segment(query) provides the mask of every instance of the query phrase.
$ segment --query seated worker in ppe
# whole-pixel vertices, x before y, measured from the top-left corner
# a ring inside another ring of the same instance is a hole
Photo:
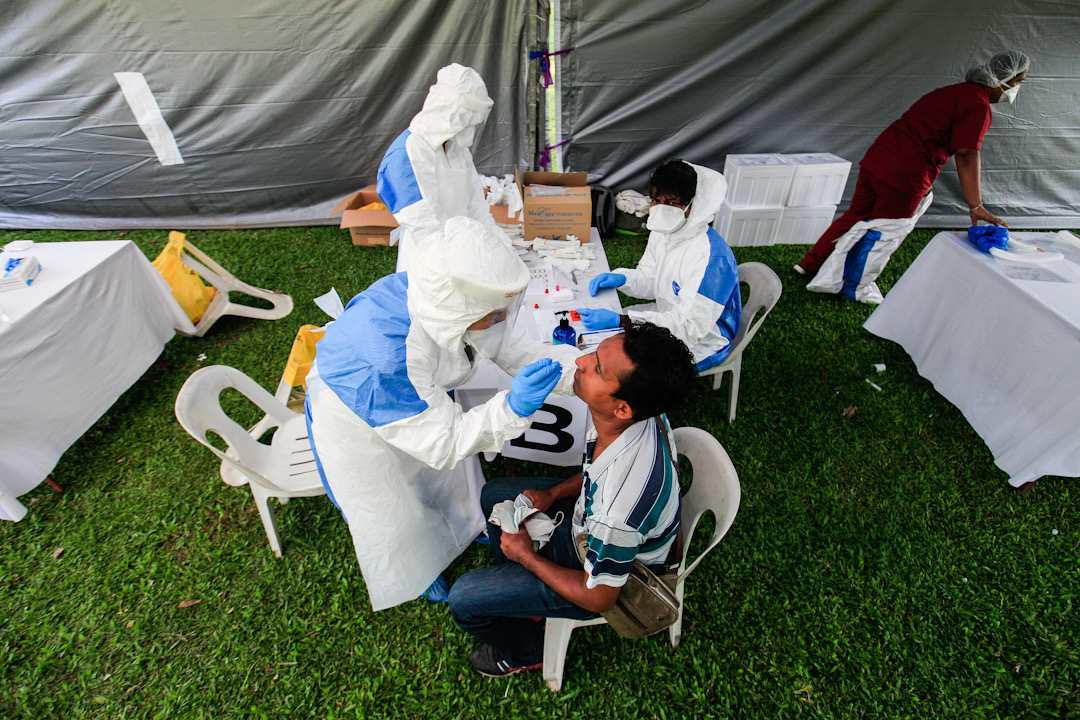
[[[939,174],[941,168],[953,155],[963,197],[969,208],[969,218],[972,226],[981,221],[1002,227],[1006,224],[984,207],[981,189],[981,143],[992,121],[991,105],[1002,101],[1013,103],[1030,66],[1029,57],[1020,51],[1005,51],[967,72],[965,82],[940,88],[922,96],[903,115],[880,134],[861,160],[855,191],[847,211],[831,224],[794,269],[800,274],[815,276],[832,252],[837,241],[858,222],[870,219],[911,218]]]
[[[405,271],[419,241],[439,230],[449,217],[466,216],[483,223],[509,244],[510,240],[494,222],[470,150],[489,114],[493,104],[482,78],[475,70],[455,63],[440,69],[421,110],[387,150],[380,164],[377,180],[377,194],[405,231],[398,244],[397,272]]]
[[[723,202],[727,187],[723,176],[714,170],[676,160],[659,165],[650,176],[651,206],[647,223],[650,233],[647,246],[637,269],[621,268],[597,276],[590,283],[590,292],[594,297],[601,288],[618,288],[627,295],[656,300],[655,305],[630,306],[623,317],[606,309],[579,309],[586,330],[613,328],[632,320],[645,320],[667,328],[691,350],[699,372],[718,365],[726,358],[739,328],[742,308],[737,265],[730,247],[710,225]]]
[[[468,657],[474,669],[486,676],[504,676],[541,666],[545,628],[535,617],[590,619],[614,606],[634,559],[661,573],[680,532],[680,487],[665,413],[680,406],[697,375],[688,348],[665,328],[635,320],[622,333],[603,340],[595,353],[578,358],[573,391],[588,404],[593,422],[581,472],[564,481],[548,478],[514,478],[494,480],[484,486],[480,502],[488,515],[496,504],[524,493],[537,508],[551,516],[565,515],[546,545],[535,552],[528,531],[504,532],[489,522],[488,531],[496,565],[464,574],[450,590],[450,610],[458,625],[484,643]],[[574,540],[582,532],[589,537],[583,564]]]
[[[475,453],[500,450],[506,442],[523,434],[550,391],[572,392],[572,378],[558,363],[546,358],[527,366],[545,355],[563,360],[568,368],[581,353],[572,347],[510,342],[513,321],[531,273],[513,250],[480,224],[467,218],[450,218],[443,230],[424,239],[410,272],[386,276],[352,299],[339,317],[327,327],[308,377],[306,408],[311,443],[326,491],[347,520],[373,609],[381,610],[418,597],[485,527],[477,496],[483,480]],[[466,412],[447,393],[468,379],[483,357],[489,357],[514,377],[509,390]]]

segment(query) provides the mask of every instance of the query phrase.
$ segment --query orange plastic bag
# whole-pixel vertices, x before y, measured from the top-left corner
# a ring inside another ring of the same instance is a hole
[[[172,230],[166,246],[159,256],[153,261],[153,265],[171,286],[173,296],[193,323],[197,323],[203,316],[216,292],[216,288],[206,285],[201,277],[191,268],[184,264],[181,257],[184,247],[185,234]]]
[[[292,388],[301,386],[306,390],[306,378],[316,354],[316,343],[322,339],[325,333],[324,328],[309,324],[300,327],[296,336],[281,380]]]

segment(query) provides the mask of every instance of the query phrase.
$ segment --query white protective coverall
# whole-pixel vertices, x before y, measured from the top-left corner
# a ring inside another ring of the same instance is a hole
[[[486,120],[493,104],[482,78],[475,70],[455,63],[438,70],[436,85],[431,86],[422,109],[385,153],[378,170],[377,189],[380,198],[405,231],[398,243],[397,272],[405,272],[418,242],[441,228],[448,218],[464,215],[482,223],[510,242],[491,216],[481,179],[475,168],[470,150],[478,129]]]
[[[736,261],[730,247],[710,225],[725,199],[727,184],[721,172],[691,164],[697,175],[697,186],[686,222],[672,234],[651,231],[645,252],[636,269],[618,268],[611,272],[626,276],[626,282],[618,289],[630,296],[656,300],[654,305],[628,307],[625,312],[631,319],[648,321],[666,328],[687,344],[700,371],[721,363],[730,351],[730,343],[738,332],[741,316],[741,299]]]
[[[812,280],[807,284],[807,289],[814,292],[841,294],[845,299],[872,304],[883,303],[883,296],[875,281],[883,270],[894,252],[911,232],[919,219],[929,207],[933,200],[933,193],[928,191],[912,217],[896,219],[872,219],[855,223],[849,231],[836,240],[835,247]],[[880,232],[880,237],[875,240],[864,238],[868,231]]]
[[[423,240],[410,272],[386,276],[352,299],[318,345],[316,360],[308,377],[307,412],[311,440],[325,487],[346,518],[374,610],[384,609],[418,597],[485,527],[478,496],[483,480],[475,453],[496,450],[528,429],[532,418],[519,416],[509,407],[507,390],[466,413],[447,393],[470,377],[475,364],[467,356],[463,339],[468,326],[498,307],[470,297],[454,287],[452,277],[465,276],[497,286],[528,282],[528,271],[516,254],[482,226],[467,218],[452,218],[441,231]],[[560,361],[565,369],[555,392],[572,393],[574,361],[580,354],[575,348],[511,342],[494,360],[510,374],[546,355]]]

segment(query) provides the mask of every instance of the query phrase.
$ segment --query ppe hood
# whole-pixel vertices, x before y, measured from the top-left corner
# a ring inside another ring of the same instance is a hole
[[[713,221],[726,196],[727,184],[722,174],[715,170],[688,162],[697,174],[697,184],[694,198],[691,205],[690,213],[685,224],[669,236],[673,239],[678,240],[696,237]]]
[[[426,332],[442,347],[452,352],[462,349],[464,333],[470,325],[493,311],[504,309],[519,301],[530,279],[530,271],[509,245],[483,224],[465,217],[456,217],[448,220],[441,232],[434,233],[418,243],[409,271],[408,304],[411,316],[419,321]]]
[[[409,129],[434,147],[442,144],[470,126],[481,125],[487,118],[494,101],[487,94],[485,82],[475,70],[455,63],[438,70],[436,84],[430,87],[422,109],[411,121]]]

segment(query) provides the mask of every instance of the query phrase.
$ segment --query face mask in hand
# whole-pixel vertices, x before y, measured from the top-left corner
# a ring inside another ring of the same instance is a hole
[[[683,209],[669,205],[654,205],[650,209],[646,226],[649,230],[664,233],[673,233],[682,227],[687,220]]]

